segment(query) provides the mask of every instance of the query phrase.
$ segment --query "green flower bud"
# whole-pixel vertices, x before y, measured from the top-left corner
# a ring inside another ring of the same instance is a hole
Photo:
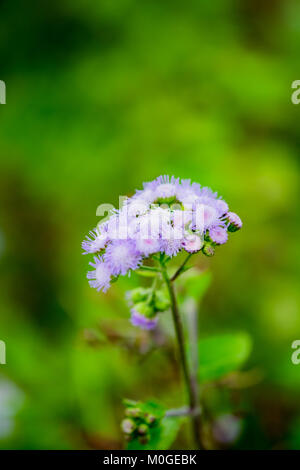
[[[129,300],[133,303],[135,304],[146,300],[150,294],[151,293],[151,289],[149,288],[144,288],[140,287],[127,292],[126,294],[128,299]]]
[[[121,423],[121,427],[122,431],[126,434],[132,434],[136,427],[136,425],[133,420],[126,418],[128,419],[124,419]]]
[[[148,318],[155,316],[155,310],[153,305],[149,304],[149,302],[138,302],[134,307],[135,310],[140,314]]]
[[[234,232],[240,229],[241,229],[242,225],[243,225],[241,220],[239,216],[235,213],[231,212],[228,212],[226,217],[229,224],[227,228],[228,231],[230,232]]]
[[[156,417],[153,415],[146,414],[145,419],[146,423],[150,425],[151,425],[156,421]]]
[[[148,432],[148,426],[146,424],[142,424],[140,425],[139,425],[138,429],[138,433],[141,435],[146,435]]]
[[[155,309],[162,312],[166,310],[170,307],[170,301],[169,297],[165,291],[161,290],[156,290],[158,291],[155,291],[154,301]]]
[[[202,250],[205,255],[209,257],[213,256],[215,254],[215,250],[213,246],[207,243],[203,246]]]

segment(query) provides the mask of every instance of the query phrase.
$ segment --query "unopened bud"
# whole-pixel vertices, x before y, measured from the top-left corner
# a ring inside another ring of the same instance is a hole
[[[170,307],[170,300],[167,294],[162,290],[156,290],[154,299],[155,309],[162,312],[166,310]]]
[[[229,223],[228,227],[228,231],[230,232],[234,232],[238,230],[242,227],[242,222],[239,216],[233,212],[228,212],[226,216],[227,219]]]
[[[126,434],[130,434],[135,430],[136,426],[133,420],[129,419],[124,419],[121,423],[121,427],[123,432]]]
[[[156,417],[153,415],[146,415],[145,418],[146,423],[150,425],[154,423],[156,421]]]
[[[202,249],[203,252],[206,256],[210,257],[214,255],[215,254],[215,250],[213,246],[209,244],[205,244]]]
[[[127,299],[134,304],[141,302],[147,299],[147,298],[151,292],[151,289],[149,288],[144,288],[141,287],[128,291],[126,294]]]
[[[148,432],[148,426],[146,424],[142,424],[140,425],[139,425],[138,429],[138,433],[141,435],[146,435]]]
[[[140,314],[146,317],[146,318],[150,318],[154,316],[155,314],[154,307],[147,302],[139,302],[134,306],[134,310],[138,312]]]

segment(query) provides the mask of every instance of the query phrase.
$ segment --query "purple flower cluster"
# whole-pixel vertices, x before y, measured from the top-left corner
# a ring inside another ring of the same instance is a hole
[[[90,286],[104,292],[109,288],[111,280],[120,275],[125,275],[140,267],[143,260],[158,252],[164,253],[170,257],[177,255],[182,249],[191,254],[201,250],[207,254],[212,247],[226,243],[228,239],[228,233],[239,229],[242,225],[240,218],[234,213],[229,211],[227,203],[210,189],[190,181],[168,176],[160,176],[153,181],[144,183],[142,190],[137,190],[131,198],[127,198],[122,208],[114,212],[109,219],[104,222],[91,232],[81,244],[85,254],[95,254],[94,262],[89,264],[95,269],[87,273]],[[136,325],[140,319],[135,315],[132,320]]]

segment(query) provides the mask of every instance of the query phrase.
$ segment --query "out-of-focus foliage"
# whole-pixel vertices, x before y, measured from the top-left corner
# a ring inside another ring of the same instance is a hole
[[[300,336],[299,247],[299,106],[291,104],[291,82],[299,78],[300,21],[298,0],[255,1],[251,0],[216,0],[212,2],[105,0],[100,2],[60,0],[41,2],[1,2],[0,13],[0,79],[7,83],[7,105],[0,105],[0,339],[6,341],[7,365],[0,365],[0,447],[5,448],[118,448],[125,446],[119,424],[123,416],[122,397],[144,401],[153,396],[167,408],[180,406],[186,401],[172,342],[173,331],[169,313],[162,314],[160,330],[150,336],[133,328],[128,322],[129,314],[123,292],[140,284],[137,275],[117,283],[104,295],[90,289],[86,280],[87,258],[81,255],[80,243],[87,231],[97,224],[96,208],[102,203],[118,204],[118,195],[126,195],[161,173],[193,179],[220,192],[242,219],[245,227],[210,259],[195,257],[199,270],[211,268],[212,282],[198,307],[201,338],[243,330],[253,338],[253,350],[245,369],[227,378],[227,386],[207,387],[202,390],[207,447],[268,448],[299,448],[300,390],[300,367],[291,363],[291,343]],[[189,447],[188,428],[184,425],[172,447]],[[18,403],[7,406],[7,383]],[[238,419],[240,433],[234,432]],[[152,279],[143,278],[146,287]]]
[[[202,300],[203,295],[204,295],[211,284],[212,280],[211,272],[207,270],[203,272],[198,269],[192,269],[177,281],[180,283],[181,290],[179,291],[183,300],[187,298],[191,298],[198,302]],[[190,263],[191,265],[195,260],[195,256]]]
[[[199,353],[199,378],[203,381],[212,381],[218,379],[230,372],[237,370],[245,362],[249,355],[251,350],[251,341],[248,335],[244,333],[236,333],[232,334],[214,336],[200,340],[198,345]]]

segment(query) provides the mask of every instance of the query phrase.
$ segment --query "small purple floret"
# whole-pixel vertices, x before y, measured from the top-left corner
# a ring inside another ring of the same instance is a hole
[[[226,216],[230,224],[231,224],[238,229],[240,229],[242,226],[242,222],[240,218],[236,213],[232,212],[228,212]]]
[[[107,248],[105,253],[104,258],[110,269],[113,275],[125,275],[130,269],[133,270],[137,269],[141,263],[142,257],[139,251],[137,250],[135,241],[131,240],[114,240]]]
[[[150,319],[139,313],[133,308],[131,311],[131,318],[130,320],[133,326],[135,326],[145,330],[150,330],[155,328],[157,324],[158,318],[156,317]]]
[[[214,227],[209,230],[209,235],[212,241],[217,244],[220,245],[226,243],[228,239],[228,234],[226,228],[220,227]]]

